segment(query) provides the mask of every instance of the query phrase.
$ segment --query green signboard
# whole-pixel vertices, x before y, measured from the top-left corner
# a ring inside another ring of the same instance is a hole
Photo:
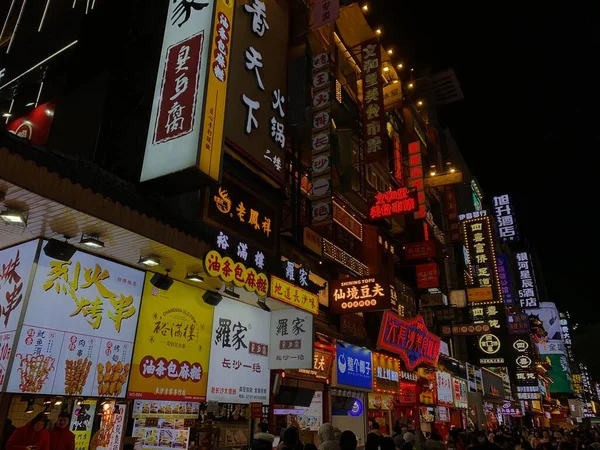
[[[549,374],[553,381],[550,385],[550,393],[572,393],[571,374],[567,357],[565,355],[557,354],[544,354],[539,356],[543,359],[549,359],[552,366]]]

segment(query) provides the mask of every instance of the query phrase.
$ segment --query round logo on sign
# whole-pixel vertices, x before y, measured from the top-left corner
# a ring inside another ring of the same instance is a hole
[[[520,340],[516,340],[513,344],[513,348],[518,351],[522,352],[526,351],[529,347],[529,345],[526,341],[519,339]]]
[[[318,113],[313,117],[313,128],[315,129],[319,129],[323,128],[328,125],[329,125],[330,121],[330,116],[329,112],[325,111]]]
[[[19,125],[16,129],[17,130],[7,130],[10,132],[18,136],[19,137],[27,139],[31,139],[31,138],[33,134],[33,129],[31,123],[27,121],[25,121]]]
[[[324,155],[317,157],[312,160],[312,168],[313,174],[318,174],[326,172],[330,167],[330,160],[328,155]]]
[[[313,196],[317,196],[315,197],[326,195],[330,190],[330,180],[327,178],[320,178],[314,182],[312,188],[312,192]]]
[[[350,416],[356,417],[361,415],[363,411],[363,406],[362,402],[358,399],[355,399],[355,401],[352,407],[348,412]]]
[[[312,216],[313,220],[317,221],[321,221],[326,219],[330,215],[331,203],[321,202],[313,206],[312,211]]]
[[[314,59],[313,60],[313,69],[320,69],[326,66],[329,62],[329,53],[322,53],[312,58]]]
[[[487,354],[493,354],[497,353],[500,349],[501,345],[499,338],[495,335],[491,334],[485,334],[480,337],[479,342],[479,346],[482,351]]]
[[[339,372],[343,374],[344,373],[346,372],[346,367],[347,367],[345,354],[341,354],[338,358],[338,368]]]
[[[320,133],[315,136],[312,140],[312,147],[313,151],[317,152],[326,149],[329,144],[329,135],[326,133]]]
[[[523,355],[523,356],[518,357],[516,360],[517,365],[522,368],[527,368],[531,366],[532,362],[532,360],[528,357]]]

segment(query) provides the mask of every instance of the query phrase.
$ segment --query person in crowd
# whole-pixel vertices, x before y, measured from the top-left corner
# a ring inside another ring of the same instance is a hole
[[[380,442],[381,436],[373,432],[369,432],[371,433],[368,433],[365,445],[365,450],[380,450]]]
[[[299,432],[297,428],[293,427],[287,427],[283,432],[281,441],[276,450],[303,450],[303,446],[299,438]]]
[[[402,449],[404,441],[403,440],[403,434],[402,428],[400,424],[397,420],[393,428],[393,433],[392,437],[394,441],[396,448],[401,449]]]
[[[319,446],[319,450],[340,450],[340,445],[338,440],[336,440],[334,427],[329,423],[325,423],[318,429],[318,436],[320,444]]]
[[[384,436],[383,435],[380,430],[380,426],[378,422],[376,420],[372,420],[371,423],[370,428],[370,432],[375,434],[380,437]]]
[[[413,449],[415,445],[415,434],[409,431],[407,431],[403,436],[403,445],[402,450],[413,450]]]
[[[346,430],[341,433],[339,445],[340,445],[340,450],[356,450],[358,444],[356,436],[351,430]]]
[[[480,431],[476,433],[473,439],[472,445],[468,447],[468,450],[499,450],[499,447],[495,444],[489,441],[485,433]]]
[[[61,412],[55,425],[49,432],[50,444],[50,450],[75,450],[75,435],[69,430],[70,418],[70,414],[67,412]]]
[[[269,429],[268,424],[262,422],[257,425],[257,433],[255,433],[252,443],[252,450],[271,450],[273,446],[274,439],[273,435],[269,433]]]
[[[443,441],[442,437],[438,431],[434,430],[430,434],[429,438],[425,442],[425,450],[447,450],[447,448]]]
[[[16,429],[16,428],[11,420],[7,418],[4,425],[3,430],[2,437],[2,441],[0,445],[0,450],[5,450],[6,446],[6,445],[12,434]]]
[[[304,450],[318,450],[318,448],[315,444],[311,443],[307,443],[305,444],[304,445]]]
[[[49,433],[46,429],[47,419],[44,414],[38,414],[29,422],[23,426],[16,429],[9,439],[6,446],[6,450],[49,450]]]
[[[396,447],[393,438],[389,436],[383,436],[380,440],[380,450],[396,450]]]

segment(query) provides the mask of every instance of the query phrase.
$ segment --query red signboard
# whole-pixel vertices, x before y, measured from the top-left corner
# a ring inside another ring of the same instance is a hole
[[[439,286],[438,274],[438,270],[437,263],[429,263],[425,264],[420,264],[416,266],[417,287],[420,289],[434,288]]]
[[[370,210],[370,219],[372,220],[383,219],[402,214],[414,212],[418,210],[417,197],[417,191],[410,191],[405,187],[396,190],[383,192],[376,194],[375,203]]]
[[[193,130],[198,92],[201,58],[204,33],[200,32],[168,48],[163,74],[156,122],[153,137],[153,144],[166,142],[187,134]]]
[[[421,149],[419,140],[408,144],[409,165],[410,175],[410,181],[409,186],[415,188],[418,193],[418,210],[414,216],[417,219],[424,219],[427,213],[426,206],[426,197],[424,189],[424,177],[422,159]]]
[[[394,165],[394,176],[399,183],[403,183],[402,153],[401,142],[396,135],[393,140]]]
[[[378,340],[378,347],[393,353],[399,355],[410,371],[420,364],[425,364],[436,367],[439,358],[440,348],[440,338],[432,333],[428,332],[423,318],[419,316],[409,321],[402,319],[398,315],[388,311],[384,314]]]
[[[406,244],[405,243],[404,248],[405,259],[408,260],[422,259],[433,258],[436,256],[435,245],[434,241],[430,240],[426,241]]]
[[[32,110],[26,115],[14,120],[7,125],[7,130],[17,136],[28,140],[32,143],[38,145],[44,145],[47,139],[54,114],[55,106],[54,102],[48,102],[37,107]]]
[[[262,419],[263,415],[263,406],[262,402],[251,402],[249,406],[250,408],[250,418],[255,419]]]
[[[418,403],[417,398],[417,384],[408,382],[400,382],[400,392],[397,398],[399,405],[415,405]]]

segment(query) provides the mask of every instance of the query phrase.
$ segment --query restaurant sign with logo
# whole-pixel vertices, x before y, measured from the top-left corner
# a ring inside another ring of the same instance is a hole
[[[335,314],[342,314],[359,312],[378,311],[389,309],[397,309],[397,296],[395,294],[395,290],[385,275],[381,274],[367,277],[348,278],[340,280],[331,280],[329,289],[330,297],[329,301],[330,311]],[[393,301],[394,297],[396,299],[395,304]]]
[[[207,190],[204,207],[203,221],[217,229],[227,231],[241,240],[251,243],[264,251],[275,253],[277,248],[279,224],[279,218],[276,207],[261,197],[251,192],[227,175],[223,175],[223,182]]]
[[[423,318],[419,316],[409,321],[403,319],[391,312],[386,312],[383,318],[378,340],[378,347],[393,353],[398,354],[405,363],[408,369],[412,370],[420,364],[426,364],[436,367],[440,351],[441,341],[439,337],[429,332],[426,327]]]

